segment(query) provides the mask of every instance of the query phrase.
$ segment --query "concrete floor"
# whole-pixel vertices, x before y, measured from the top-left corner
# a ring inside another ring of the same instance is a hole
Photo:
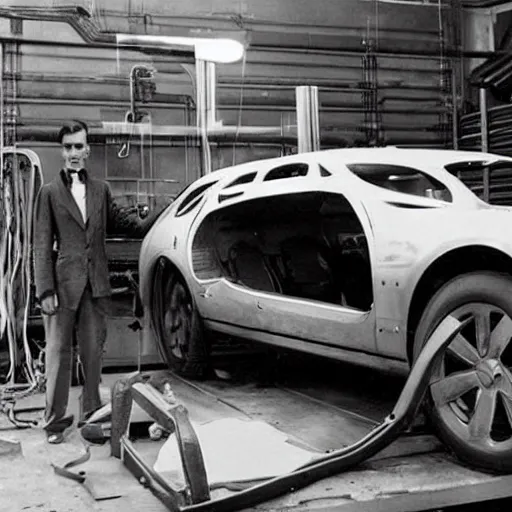
[[[119,512],[163,512],[167,510],[160,501],[138,483],[119,460],[110,457],[110,445],[91,446],[91,460],[71,470],[85,472],[86,482],[81,484],[56,475],[51,464],[61,466],[83,454],[85,449],[77,428],[71,429],[62,445],[48,445],[41,429],[16,430],[4,415],[0,414],[0,439],[19,441],[21,450],[12,455],[1,455],[5,444],[0,443],[0,512]],[[443,492],[452,495],[475,493],[474,499],[496,486],[509,492],[512,476],[496,478],[462,466],[446,452],[435,438],[427,436],[399,439],[368,462],[353,470],[315,483],[308,487],[254,507],[252,511],[269,512],[284,510],[299,512],[324,507],[343,508],[359,501],[380,503],[384,500],[409,500],[400,510],[410,510],[409,505],[416,500],[441,510],[443,503],[435,498],[445,499]],[[173,380],[173,389],[186,406],[193,421],[205,422],[228,417],[257,419],[282,430],[304,445],[322,451],[341,447],[364,435],[374,425],[353,414],[343,414],[343,409],[334,405],[346,405],[348,394],[340,392],[331,403],[322,405],[307,397],[274,387],[262,388],[252,383],[226,383],[214,380],[201,383],[201,392],[180,380]],[[160,444],[150,441],[139,441],[138,450],[152,466]],[[37,407],[44,404],[44,395],[35,395],[19,403],[21,407]],[[70,411],[77,415],[80,387],[71,389]],[[103,380],[106,393],[120,375],[106,375]],[[41,416],[41,411],[30,415]]]
[[[0,441],[0,511],[5,512],[110,512],[121,510],[125,512],[163,512],[167,510],[150,492],[142,487],[117,459],[109,457],[110,445],[91,447],[91,460],[74,468],[74,472],[85,471],[86,482],[81,484],[57,475],[53,472],[52,464],[61,466],[83,454],[85,449],[78,431],[75,426],[67,431],[65,442],[59,445],[49,445],[42,430],[38,428],[21,430],[14,427],[5,416],[0,414],[0,439],[19,442],[21,450],[16,453],[8,455],[1,453],[9,447]],[[70,408],[70,413],[78,410],[79,388],[72,388]],[[44,396],[36,395],[30,398],[32,403],[44,404]],[[23,418],[41,416],[41,413],[19,415]],[[95,496],[108,498],[109,495],[118,497],[96,501]]]

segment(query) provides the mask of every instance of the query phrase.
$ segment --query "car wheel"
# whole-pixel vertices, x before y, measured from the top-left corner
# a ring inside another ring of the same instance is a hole
[[[201,317],[198,312],[194,301],[186,284],[182,278],[174,272],[166,270],[157,272],[155,283],[158,287],[155,296],[156,303],[155,316],[160,346],[167,363],[171,369],[183,376],[196,379],[205,377],[208,366],[208,350]]]
[[[479,272],[460,276],[447,283],[431,299],[421,318],[415,333],[413,355],[415,359],[429,336],[446,316],[451,315],[460,320],[470,319],[469,323],[438,359],[431,375],[426,401],[426,413],[439,437],[461,460],[473,466],[497,472],[512,472],[512,279],[508,276],[490,273]]]

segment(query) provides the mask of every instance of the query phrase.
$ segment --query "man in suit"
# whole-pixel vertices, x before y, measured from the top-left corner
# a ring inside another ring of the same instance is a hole
[[[103,349],[106,336],[106,315],[111,294],[106,251],[106,233],[114,229],[121,230],[135,237],[143,237],[158,216],[158,211],[142,221],[136,214],[127,215],[116,205],[107,182],[91,178],[84,166],[90,153],[87,125],[79,120],[61,127],[58,138],[61,144],[64,167],[53,181],[43,186],[38,196],[35,213],[34,252],[36,295],[41,304],[46,338],[46,405],[44,423],[48,441],[53,444],[62,442],[64,430],[73,424],[73,415],[66,415],[71,381],[73,336],[75,332],[80,359],[84,370],[84,383],[82,395],[82,412],[85,418],[101,406],[99,390]]]

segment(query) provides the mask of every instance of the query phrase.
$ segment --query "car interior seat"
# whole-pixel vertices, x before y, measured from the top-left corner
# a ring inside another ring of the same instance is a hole
[[[322,242],[311,236],[296,236],[284,240],[280,245],[280,252],[284,274],[282,278],[284,294],[304,298],[330,302],[339,303],[340,295],[336,288],[332,272],[328,247]]]
[[[373,300],[373,296],[372,275],[366,237],[360,235],[346,238],[342,243],[340,248],[339,261],[340,267],[347,270],[340,275],[341,286],[344,296],[349,306],[365,311],[370,310]]]
[[[280,287],[277,278],[270,267],[262,250],[257,246],[246,241],[237,241],[228,249],[228,266],[229,272],[234,281],[256,290],[275,292],[280,292]]]

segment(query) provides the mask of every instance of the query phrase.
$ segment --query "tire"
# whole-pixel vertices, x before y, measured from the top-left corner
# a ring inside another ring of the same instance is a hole
[[[209,350],[202,320],[197,310],[195,302],[183,278],[164,265],[159,266],[155,278],[155,287],[154,322],[161,352],[171,370],[184,377],[195,379],[201,379],[205,377],[209,368]]]
[[[471,316],[472,320],[449,346],[437,362],[430,378],[429,388],[425,402],[426,413],[435,431],[448,448],[462,461],[471,466],[497,473],[512,472],[512,341],[512,279],[508,276],[487,272],[476,272],[457,277],[446,284],[433,296],[423,313],[415,333],[412,359],[415,359],[431,333],[446,316],[451,315],[460,320]]]

